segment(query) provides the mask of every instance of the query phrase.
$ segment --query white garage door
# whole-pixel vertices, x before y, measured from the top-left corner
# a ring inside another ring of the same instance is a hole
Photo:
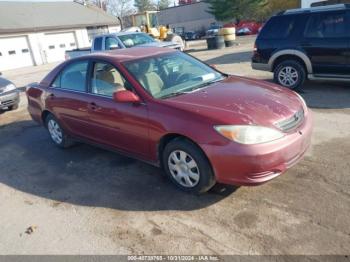
[[[65,52],[66,50],[70,50],[76,48],[76,43],[75,36],[73,32],[67,32],[67,33],[45,34],[45,43],[44,41],[45,47],[46,59],[48,63],[59,61],[61,61],[65,59]]]
[[[33,61],[30,48],[29,47],[27,39],[24,35],[19,37],[0,38],[0,70],[6,70],[33,65]]]

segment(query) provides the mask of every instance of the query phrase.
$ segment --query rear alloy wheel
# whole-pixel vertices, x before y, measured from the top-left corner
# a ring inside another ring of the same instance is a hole
[[[182,139],[176,139],[167,144],[163,152],[162,163],[166,173],[172,182],[182,190],[193,193],[203,193],[209,190],[215,183],[214,175],[211,167],[206,157],[198,147],[189,141]]]
[[[277,65],[274,71],[274,78],[275,82],[281,85],[290,89],[296,89],[300,88],[303,84],[306,78],[306,73],[304,68],[298,61],[290,60],[286,60]]]
[[[46,126],[50,135],[51,139],[57,146],[62,148],[66,148],[72,145],[73,144],[72,140],[68,138],[64,131],[56,119],[52,114],[50,114],[45,118]]]

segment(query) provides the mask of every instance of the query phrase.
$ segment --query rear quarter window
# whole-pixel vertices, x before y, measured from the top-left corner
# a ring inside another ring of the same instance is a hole
[[[304,33],[304,37],[309,38],[340,38],[347,37],[346,12],[340,13],[326,13],[314,14],[309,17]]]
[[[276,16],[271,18],[263,28],[259,36],[259,38],[264,39],[285,39],[289,37],[294,29],[296,24],[296,16],[288,15],[284,15],[286,16]]]

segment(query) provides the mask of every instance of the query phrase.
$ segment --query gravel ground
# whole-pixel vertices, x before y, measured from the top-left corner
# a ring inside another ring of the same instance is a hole
[[[305,158],[297,165],[280,177],[262,186],[237,188],[221,186],[202,196],[193,196],[177,190],[163,177],[158,169],[138,161],[86,145],[79,145],[67,150],[60,150],[51,143],[46,130],[32,121],[26,111],[26,101],[24,95],[19,110],[0,113],[0,146],[1,150],[0,173],[0,223],[1,227],[0,242],[0,254],[246,254],[350,254],[350,85],[342,83],[306,83],[302,95],[313,110],[315,125],[312,145]],[[193,45],[191,54],[210,64],[215,64],[224,72],[271,80],[271,74],[252,70],[249,63],[254,37],[245,37],[238,40],[240,45],[222,50],[207,51],[200,45]],[[40,80],[54,65],[48,65],[3,72],[5,76],[12,80],[19,86]],[[30,225],[33,229],[32,234],[24,233]]]

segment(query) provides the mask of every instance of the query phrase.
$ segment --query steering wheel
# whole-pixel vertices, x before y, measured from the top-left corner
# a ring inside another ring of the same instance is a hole
[[[195,77],[196,76],[190,73],[183,73],[181,74],[180,74],[176,77],[175,82],[180,84],[185,82],[188,81],[189,81]]]

